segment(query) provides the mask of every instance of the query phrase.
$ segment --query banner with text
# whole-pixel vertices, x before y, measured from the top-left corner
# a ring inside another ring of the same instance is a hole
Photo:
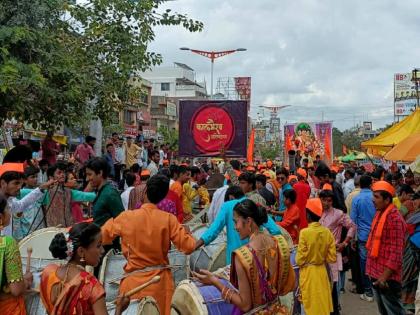
[[[284,135],[285,151],[286,155],[290,150],[298,151],[302,157],[304,152],[308,152],[313,159],[318,155],[326,162],[329,164],[332,162],[333,154],[332,131],[332,122],[321,122],[311,123],[301,122],[303,123],[289,124],[284,125]]]
[[[412,82],[412,73],[399,73],[394,75],[394,116],[407,116],[411,114],[415,110],[417,102],[416,91],[416,87],[414,82]]]
[[[247,148],[247,101],[234,101],[182,100],[179,104],[179,156],[197,157],[200,156],[220,156],[224,154],[228,157],[245,157]]]

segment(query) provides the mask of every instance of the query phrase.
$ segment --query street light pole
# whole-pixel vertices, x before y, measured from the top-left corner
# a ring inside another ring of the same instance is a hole
[[[415,109],[416,111],[419,107],[420,109],[419,102],[419,85],[420,77],[418,75],[420,69],[415,68],[412,72],[412,80],[415,84],[416,92],[416,104]]]
[[[213,86],[214,66],[214,59],[219,58],[235,52],[244,51],[248,50],[244,48],[233,49],[235,50],[217,51],[205,51],[187,48],[188,47],[181,47],[180,50],[183,50],[190,51],[210,59],[211,61],[211,92],[210,90],[211,99],[213,99]]]

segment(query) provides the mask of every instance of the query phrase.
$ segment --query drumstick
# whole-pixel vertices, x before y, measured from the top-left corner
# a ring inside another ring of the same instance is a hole
[[[31,269],[31,256],[33,251],[32,247],[28,247],[27,250],[27,256],[28,254],[27,258],[26,273],[30,273]]]
[[[133,295],[150,285],[156,283],[160,281],[160,276],[158,275],[156,276],[155,276],[150,280],[143,284],[129,291],[122,296],[129,297]],[[118,303],[117,302],[117,299],[112,302],[114,304]]]

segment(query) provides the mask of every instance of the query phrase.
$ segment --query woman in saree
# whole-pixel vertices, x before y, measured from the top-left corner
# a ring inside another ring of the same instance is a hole
[[[102,245],[100,229],[96,224],[83,222],[74,225],[70,230],[68,234],[58,233],[53,239],[49,247],[53,257],[62,260],[67,259],[68,263],[61,265],[51,264],[46,267],[41,275],[40,294],[44,305],[49,315],[70,315],[77,314],[90,315],[88,314],[103,315],[108,314],[105,302],[105,290],[98,280],[91,274],[85,271],[86,265],[97,266],[104,251]],[[115,314],[121,314],[124,309],[128,306],[129,299],[123,296],[118,301]]]
[[[290,251],[287,242],[283,236],[272,236],[262,231],[262,225],[268,221],[267,211],[262,207],[258,206],[252,201],[248,199],[237,204],[234,209],[234,216],[235,228],[238,232],[242,240],[249,239],[249,243],[234,251],[232,255],[232,262],[230,274],[230,281],[235,289],[227,287],[214,275],[206,270],[202,270],[198,273],[194,273],[195,278],[204,284],[215,286],[222,294],[224,300],[234,305],[233,314],[238,315],[246,313],[259,314],[290,314],[290,310],[280,302],[280,297],[294,290],[295,283],[295,274],[290,263]]]
[[[26,312],[23,295],[27,289],[31,288],[32,280],[32,275],[30,272],[23,275],[22,268],[21,258],[17,242],[10,236],[0,236],[0,311],[2,314],[15,315],[25,315]],[[0,194],[0,231],[10,223],[10,213],[8,209],[6,209],[7,203],[6,197],[2,194]]]

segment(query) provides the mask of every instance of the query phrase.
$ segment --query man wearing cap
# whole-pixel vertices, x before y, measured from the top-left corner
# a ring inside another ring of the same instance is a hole
[[[23,198],[20,201],[16,198],[20,191],[23,183],[24,173],[24,167],[22,163],[6,163],[0,166],[0,192],[4,194],[8,202],[7,206],[10,210],[11,214],[22,212],[24,212],[44,196],[45,190],[56,182],[53,180],[48,181],[29,193]],[[12,215],[8,226],[4,227],[2,234],[12,236],[13,215]]]
[[[310,197],[311,189],[309,185],[306,181],[307,177],[307,173],[305,169],[301,168],[300,167],[297,171],[298,182],[293,186],[293,188],[296,192],[296,205],[299,209],[300,217],[300,224],[299,228],[302,229],[306,227],[307,227],[305,207],[308,199]]]
[[[406,230],[406,225],[401,215],[398,210],[392,202],[395,191],[394,187],[386,181],[377,181],[372,186],[374,204],[377,211],[374,218],[366,246],[368,251],[367,255],[366,274],[370,277],[372,282],[374,295],[378,305],[379,312],[382,314],[404,315],[405,311],[402,304],[401,298],[402,262]]]
[[[308,199],[306,206],[306,211],[308,226],[300,231],[298,247],[296,257],[296,264],[300,267],[299,285],[303,307],[306,315],[329,315],[333,310],[333,306],[331,294],[331,288],[326,266],[327,263],[334,263],[336,260],[336,246],[334,236],[328,228],[322,226],[319,222],[323,212],[322,204],[319,198]]]

